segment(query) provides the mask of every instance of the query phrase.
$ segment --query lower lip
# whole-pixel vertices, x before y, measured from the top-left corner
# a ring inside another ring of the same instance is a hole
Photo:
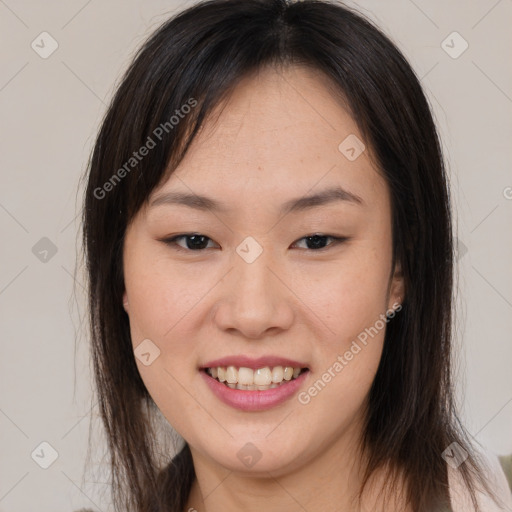
[[[309,370],[304,372],[296,378],[278,386],[267,390],[241,390],[233,389],[229,387],[210,376],[202,369],[200,372],[213,393],[223,402],[228,405],[237,409],[245,411],[260,411],[269,409],[283,403],[296,393],[303,383],[306,377],[309,373]]]

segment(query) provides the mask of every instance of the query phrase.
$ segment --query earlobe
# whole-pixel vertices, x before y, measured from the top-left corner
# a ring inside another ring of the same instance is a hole
[[[396,309],[401,307],[403,300],[405,296],[405,290],[404,279],[400,263],[397,262],[391,284],[390,289],[388,309]]]
[[[128,307],[129,305],[126,292],[124,292],[123,297],[123,306],[126,312],[128,313]]]

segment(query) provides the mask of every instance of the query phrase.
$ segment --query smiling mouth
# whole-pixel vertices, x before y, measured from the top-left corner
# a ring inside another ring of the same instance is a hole
[[[266,366],[261,368],[255,369],[245,367],[225,366],[206,368],[204,370],[209,376],[228,387],[234,389],[252,391],[256,390],[263,391],[279,387],[288,383],[309,370],[308,368],[281,366],[270,367]]]

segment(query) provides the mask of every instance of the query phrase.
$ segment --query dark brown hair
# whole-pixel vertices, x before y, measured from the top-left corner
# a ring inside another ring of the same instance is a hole
[[[210,0],[195,4],[164,23],[139,50],[122,79],[104,117],[89,163],[83,213],[83,238],[88,276],[92,358],[99,404],[110,451],[115,510],[144,512],[183,511],[195,475],[188,444],[162,468],[156,460],[152,419],[156,408],[137,370],[130,338],[129,322],[121,303],[124,290],[122,251],[126,227],[156,187],[164,181],[180,161],[207,115],[228,96],[241,78],[265,66],[306,65],[320,72],[338,98],[345,100],[388,185],[392,202],[393,260],[400,262],[406,290],[401,312],[387,326],[382,358],[368,398],[368,412],[362,440],[368,457],[367,480],[378,468],[390,467],[389,484],[399,475],[405,476],[407,499],[415,511],[429,511],[449,505],[447,467],[441,453],[455,441],[470,454],[458,470],[474,499],[477,484],[487,489],[482,468],[455,414],[451,374],[451,341],[453,274],[453,240],[448,187],[440,144],[429,106],[416,75],[399,50],[370,20],[340,4],[328,1],[244,0]],[[132,155],[143,146],[152,147],[142,159]]]

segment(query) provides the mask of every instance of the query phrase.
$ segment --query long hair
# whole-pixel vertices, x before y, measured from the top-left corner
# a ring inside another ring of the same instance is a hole
[[[122,78],[102,122],[88,166],[83,215],[83,239],[86,260],[92,357],[97,395],[110,453],[115,510],[132,512],[183,511],[195,474],[188,444],[162,468],[156,461],[152,418],[156,408],[138,372],[130,340],[129,321],[121,303],[124,289],[122,250],[126,228],[152,192],[178,165],[208,114],[226,97],[243,77],[265,66],[307,65],[322,73],[329,88],[349,109],[388,184],[392,207],[393,259],[401,264],[406,290],[402,310],[387,327],[381,360],[368,399],[368,411],[362,439],[368,458],[361,494],[371,475],[379,468],[389,467],[389,483],[404,474],[407,500],[415,511],[429,511],[449,503],[447,467],[441,453],[455,442],[469,454],[458,470],[476,506],[477,485],[487,489],[481,465],[456,415],[451,374],[451,352],[454,257],[448,183],[439,139],[427,99],[416,75],[400,51],[371,21],[337,2],[310,0],[210,0],[197,3],[165,22],[142,46]]]

